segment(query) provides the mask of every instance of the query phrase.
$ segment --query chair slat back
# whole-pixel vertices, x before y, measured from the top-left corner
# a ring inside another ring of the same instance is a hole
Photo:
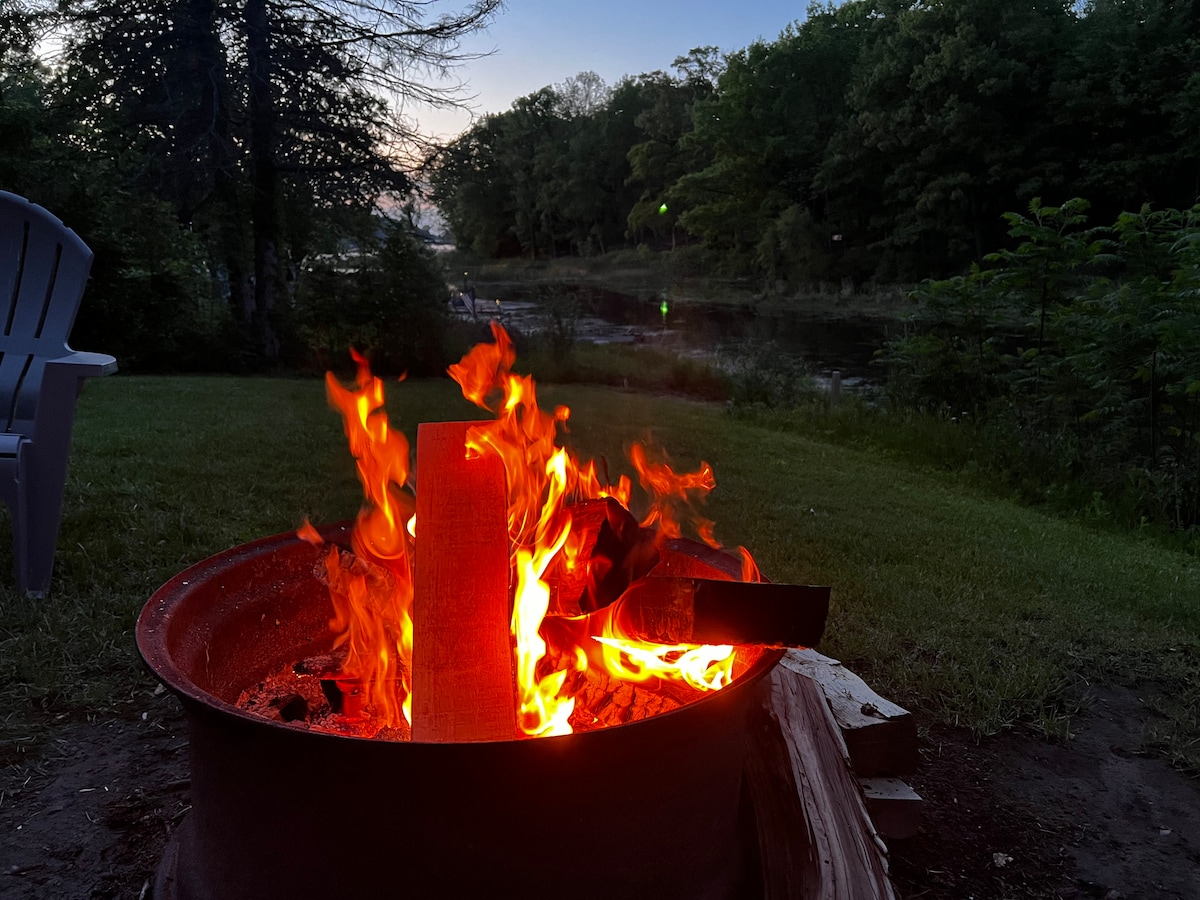
[[[0,195],[0,304],[4,304],[6,324],[8,319],[7,311],[15,306],[13,302],[19,292],[28,237],[28,223],[25,216],[21,215],[18,207],[10,201],[8,196]]]
[[[0,360],[0,432],[15,432],[31,435],[39,399],[39,389],[45,365],[46,359],[33,354],[6,352]]]
[[[21,430],[16,425],[33,421],[45,359],[61,356],[68,351],[67,343],[84,291],[94,255],[78,236],[48,211],[14,194],[0,191],[0,328],[0,430]]]

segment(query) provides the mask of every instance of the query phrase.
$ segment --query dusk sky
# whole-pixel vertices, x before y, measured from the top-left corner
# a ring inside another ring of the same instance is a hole
[[[596,71],[611,87],[623,76],[661,69],[668,72],[674,59],[697,46],[714,45],[727,52],[745,47],[758,38],[774,40],[788,23],[804,18],[808,0],[591,0],[511,0],[488,31],[472,37],[463,46],[472,53],[496,49],[493,56],[468,62],[458,74],[468,82],[478,114],[508,110],[513,100],[586,70]],[[425,134],[440,137],[454,136],[470,124],[470,114],[412,110]]]

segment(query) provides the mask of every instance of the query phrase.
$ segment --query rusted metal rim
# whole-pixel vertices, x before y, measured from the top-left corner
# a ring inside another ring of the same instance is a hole
[[[302,574],[310,572],[322,552],[290,532],[266,537],[231,548],[191,566],[161,586],[143,608],[136,623],[136,643],[143,661],[166,686],[182,698],[249,722],[321,739],[377,742],[370,738],[299,729],[254,715],[235,705],[236,694],[259,676],[294,661],[294,650],[315,635],[324,635],[331,608],[313,600],[325,591],[314,578],[307,582]],[[654,719],[675,715],[692,705],[743,691],[773,668],[783,651],[767,650],[726,689],[699,698],[684,707],[655,715]],[[245,644],[246,627],[261,633],[261,651],[253,655],[258,665],[245,667],[245,654],[232,654],[224,646],[218,659],[212,657],[213,643],[220,644],[221,631]],[[353,523],[343,522],[318,529],[326,541],[348,545]],[[198,684],[195,678],[198,655],[205,655],[205,670],[212,676],[208,685]],[[230,617],[230,606],[237,626],[230,628],[219,620]],[[590,734],[630,727],[636,722],[604,728]],[[698,543],[696,549],[711,559],[714,553]],[[567,735],[536,740],[572,739],[581,735]],[[238,657],[232,671],[227,671],[230,656]],[[298,626],[308,634],[295,635]]]
[[[245,711],[232,702],[227,691],[217,691],[197,683],[193,677],[197,653],[204,652],[210,673],[212,646],[220,628],[213,621],[231,614],[225,607],[232,605],[234,614],[283,591],[295,595],[294,586],[288,584],[306,567],[310,572],[320,552],[290,532],[263,538],[228,549],[191,566],[160,586],[143,608],[136,623],[135,640],[142,659],[162,683],[186,701],[191,701],[243,720],[275,726],[279,725]],[[348,545],[352,524],[340,523],[318,529],[325,540]],[[248,684],[253,674],[240,673]],[[311,603],[307,597],[291,596]]]

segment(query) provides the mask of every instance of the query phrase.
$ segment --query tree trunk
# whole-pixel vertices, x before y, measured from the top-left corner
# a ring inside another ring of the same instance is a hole
[[[232,101],[224,48],[219,32],[218,13],[216,0],[194,0],[195,11],[204,15],[205,26],[196,75],[198,83],[204,86],[205,99],[200,110],[202,122],[207,123],[207,150],[212,172],[212,203],[218,249],[227,277],[228,303],[235,321],[241,323],[248,335],[253,318],[254,300],[251,277],[245,262],[244,212],[238,189],[238,166],[235,152],[230,111]]]
[[[216,161],[211,139],[218,112],[228,98],[218,95],[224,88],[224,51],[219,38],[215,0],[185,0],[174,24],[179,41],[168,61],[165,76],[182,106],[175,123],[168,188],[181,224],[190,227],[198,210],[206,201],[212,192]]]
[[[1150,457],[1152,466],[1156,466],[1158,461],[1159,449],[1158,445],[1159,433],[1158,415],[1159,405],[1159,399],[1157,385],[1157,348],[1152,353],[1150,379],[1150,412],[1151,450]]]
[[[277,134],[277,114],[271,84],[271,40],[269,16],[266,0],[248,0],[245,7],[249,84],[250,143],[254,258],[254,299],[251,330],[263,363],[272,364],[279,360],[279,343],[272,324],[278,268],[277,173],[275,150]]]
[[[245,213],[239,195],[239,175],[230,112],[232,101],[225,49],[220,32],[222,19],[217,0],[185,0],[177,23],[180,67],[174,80],[181,95],[195,97],[182,114],[178,123],[172,189],[182,224],[210,231],[213,237],[208,240],[214,274],[224,272],[224,279],[213,279],[221,285],[221,298],[245,333],[247,348],[254,342],[250,339],[255,307],[253,279],[246,260]]]

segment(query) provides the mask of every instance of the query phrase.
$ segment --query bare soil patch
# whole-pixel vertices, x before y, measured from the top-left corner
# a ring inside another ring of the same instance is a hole
[[[32,753],[20,754],[0,772],[0,898],[7,900],[100,900],[150,897],[152,876],[170,833],[188,811],[189,780],[186,734],[182,714],[173,698],[162,694],[142,718],[128,720],[113,718],[67,724]]]
[[[1024,733],[1010,733],[977,744],[965,730],[931,727],[923,747],[924,764],[911,783],[927,802],[919,836],[892,846],[892,869],[898,891],[905,898],[1102,898],[1106,900],[1200,897],[1200,786],[1159,759],[1138,755],[1142,730],[1153,715],[1140,701],[1140,691],[1116,687],[1097,692],[1089,713],[1073,724],[1074,738],[1063,744],[1049,744]],[[0,778],[0,896],[6,900],[149,898],[153,873],[170,833],[188,811],[189,791],[185,729],[176,701],[166,694],[146,700],[145,717],[67,723],[36,749],[22,755],[10,746]]]
[[[1094,691],[1090,710],[1072,723],[1072,740],[1054,744],[1015,732],[976,743],[967,731],[933,726],[922,750],[923,765],[911,783],[926,801],[920,835],[892,847],[893,872],[900,895],[910,898],[1100,898],[1114,900],[1200,897],[1200,785],[1163,760],[1139,754],[1143,730],[1154,714],[1140,700],[1153,686],[1145,689],[1111,688]]]

